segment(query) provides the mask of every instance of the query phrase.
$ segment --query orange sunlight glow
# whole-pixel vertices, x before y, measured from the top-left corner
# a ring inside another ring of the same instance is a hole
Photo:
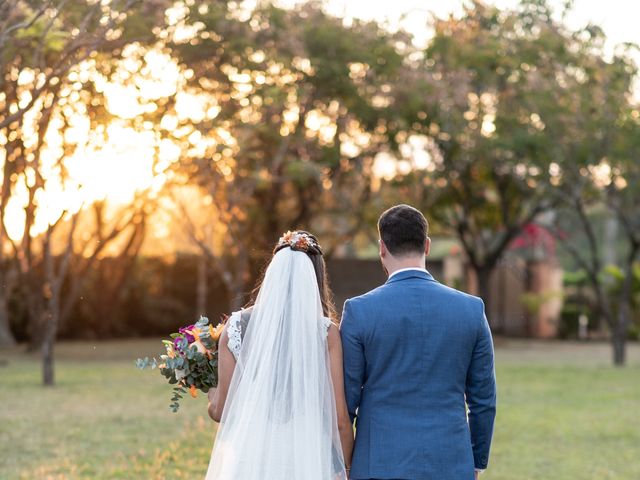
[[[132,202],[137,192],[148,191],[152,195],[158,192],[167,180],[166,169],[178,159],[179,148],[169,140],[158,141],[151,130],[138,131],[127,126],[125,121],[155,108],[153,100],[175,93],[181,80],[181,73],[177,65],[164,53],[149,50],[141,59],[132,45],[114,82],[110,82],[100,76],[95,79],[97,89],[105,93],[108,111],[115,117],[106,128],[106,143],[100,138],[99,133],[90,131],[89,122],[83,111],[74,113],[64,138],[58,134],[60,123],[54,119],[47,135],[47,147],[42,152],[41,161],[45,187],[39,191],[36,197],[38,208],[31,235],[41,234],[65,212],[74,213],[98,200],[105,200],[111,205],[121,205]],[[23,235],[27,197],[27,184],[32,186],[33,174],[30,170],[16,182],[15,189],[3,213],[9,236],[17,242]],[[65,159],[66,174],[63,178],[57,162],[65,142],[79,146],[72,156]],[[91,66],[89,62],[72,75],[86,75]],[[34,120],[29,119],[25,124],[25,137],[35,137],[28,127]],[[130,80],[134,72],[140,73],[131,85]]]

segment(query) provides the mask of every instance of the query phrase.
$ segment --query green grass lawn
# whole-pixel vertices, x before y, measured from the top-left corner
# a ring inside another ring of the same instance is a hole
[[[204,477],[215,430],[214,424],[206,417],[206,398],[184,399],[180,413],[174,414],[168,410],[170,391],[157,372],[140,372],[133,367],[135,357],[158,353],[160,341],[62,343],[58,348],[57,385],[52,388],[41,388],[38,359],[15,351],[0,351],[0,479],[198,479]],[[609,346],[512,341],[497,343],[497,370],[499,386],[499,410],[490,466],[482,480],[525,480],[529,479],[574,480],[640,480],[640,348],[636,345],[631,347],[629,366],[623,370],[609,367]]]

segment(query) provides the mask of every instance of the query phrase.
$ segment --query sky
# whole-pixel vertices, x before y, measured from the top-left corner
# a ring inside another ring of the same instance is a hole
[[[460,12],[464,1],[460,0],[394,0],[390,2],[386,0],[328,0],[329,10],[334,14],[381,21],[387,21],[396,26],[402,16],[411,13],[401,24],[420,39],[428,38],[428,31],[424,26],[430,13],[445,17],[449,12]],[[567,19],[568,25],[572,28],[579,28],[591,22],[601,26],[609,38],[612,45],[624,42],[632,42],[640,44],[640,29],[637,24],[640,17],[640,0],[574,0],[573,8]],[[488,4],[493,4],[503,8],[514,7],[519,0],[484,0]],[[550,4],[560,11],[565,0],[550,0]]]

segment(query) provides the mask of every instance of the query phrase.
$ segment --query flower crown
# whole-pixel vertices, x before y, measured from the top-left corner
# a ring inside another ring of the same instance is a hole
[[[277,251],[287,246],[294,250],[301,251],[313,254],[322,254],[321,248],[316,239],[309,233],[302,231],[288,231],[281,236],[276,246],[276,251]]]

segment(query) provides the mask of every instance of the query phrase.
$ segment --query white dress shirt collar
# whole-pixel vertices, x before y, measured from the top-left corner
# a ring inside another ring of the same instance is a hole
[[[395,275],[402,272],[415,270],[416,271],[425,272],[423,273],[427,273],[429,272],[425,269],[427,268],[413,267],[409,267],[407,268],[403,268],[395,271],[389,275],[388,279],[390,279]]]

